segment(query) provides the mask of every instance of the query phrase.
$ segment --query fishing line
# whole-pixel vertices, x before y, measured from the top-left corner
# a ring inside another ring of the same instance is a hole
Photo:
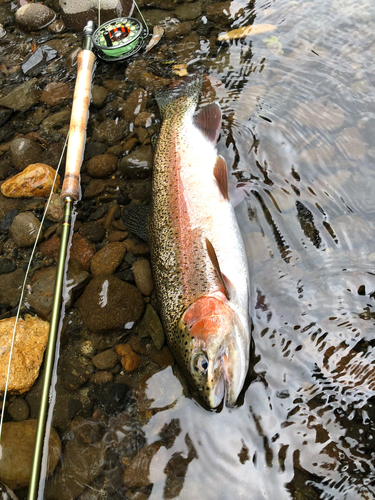
[[[15,323],[14,326],[9,356],[7,374],[5,388],[3,398],[3,402],[0,420],[0,461],[2,458],[2,449],[1,440],[4,416],[5,412],[5,405],[7,394],[10,376],[11,363],[13,354],[17,326],[23,301],[27,281],[32,262],[39,240],[43,225],[52,196],[54,193],[54,188],[59,170],[60,168],[65,151],[69,135],[69,132],[68,132],[55,174],[51,190],[41,221],[37,234],[37,235],[31,254],[21,290],[21,293],[17,310]]]

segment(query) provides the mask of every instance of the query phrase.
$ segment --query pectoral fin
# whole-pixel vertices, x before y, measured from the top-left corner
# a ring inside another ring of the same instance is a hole
[[[199,111],[194,117],[194,122],[195,124],[206,138],[215,145],[216,145],[218,139],[220,134],[222,118],[221,109],[218,103],[212,103],[212,104],[202,107]]]
[[[148,218],[149,211],[149,207],[145,205],[140,205],[133,205],[124,208],[122,219],[125,226],[128,230],[138,236],[142,239],[148,242],[147,222]]]
[[[223,286],[224,292],[228,300],[231,298],[229,290],[233,287],[230,281],[221,271],[217,256],[214,248],[211,242],[206,238],[206,246],[208,254],[216,272]]]
[[[215,164],[213,173],[219,187],[220,191],[225,199],[229,200],[229,194],[228,179],[227,166],[225,161],[222,156],[218,156]]]

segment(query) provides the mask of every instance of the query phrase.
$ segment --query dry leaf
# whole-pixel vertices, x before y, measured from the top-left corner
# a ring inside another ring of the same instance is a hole
[[[177,76],[183,77],[187,76],[187,68],[186,64],[177,64],[172,66],[173,74]]]
[[[145,50],[145,54],[146,53],[154,47],[160,40],[164,33],[164,29],[162,27],[158,26],[154,26],[153,33],[152,37]]]
[[[277,26],[269,24],[262,24],[258,25],[253,25],[244,27],[219,35],[218,38],[219,41],[225,41],[235,39],[239,39],[244,38],[251,35],[255,35],[270,31],[276,30]]]

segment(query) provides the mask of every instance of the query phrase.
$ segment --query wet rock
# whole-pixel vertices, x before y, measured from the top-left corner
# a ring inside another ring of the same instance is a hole
[[[67,83],[61,82],[52,82],[47,85],[42,93],[40,98],[40,102],[52,107],[60,104],[72,97],[72,93]]]
[[[18,25],[23,31],[35,31],[40,30],[45,27],[52,23],[55,19],[56,15],[54,11],[46,6],[40,3],[34,3],[25,5],[19,8],[16,13],[15,18]]]
[[[51,61],[57,56],[57,51],[50,47],[46,45],[40,47],[32,54],[29,57],[21,67],[23,73],[27,76],[37,76],[48,64]]]
[[[9,210],[3,217],[3,218],[0,223],[0,232],[3,233],[7,233],[14,219],[18,213],[18,210],[16,208]]]
[[[91,272],[93,276],[97,276],[101,274],[113,274],[116,270],[123,260],[125,256],[126,250],[122,243],[117,242],[113,242],[103,247],[100,251],[96,253],[91,262]]]
[[[152,484],[149,477],[150,475],[150,468],[151,462],[161,446],[161,442],[155,442],[148,445],[144,446],[136,456],[130,463],[126,469],[123,476],[123,480],[126,486],[130,488],[139,488],[146,487]]]
[[[108,205],[106,204],[102,204],[90,215],[89,220],[98,220],[103,218],[108,211]]]
[[[366,149],[361,137],[361,135],[358,129],[354,127],[348,127],[343,130],[336,140],[336,144],[340,152],[346,157],[353,159],[358,159],[363,160],[366,153]]]
[[[187,36],[180,42],[173,47],[173,49],[177,56],[179,62],[186,62],[186,63],[195,57],[194,54],[200,48],[200,44],[199,37],[195,33],[191,33],[191,34]]]
[[[0,305],[8,307],[15,307],[18,303],[20,298],[21,292],[21,288],[23,283],[24,277],[24,271],[21,269],[17,269],[16,271],[6,274],[0,276]]]
[[[9,236],[14,240],[15,244],[19,247],[28,247],[33,245],[37,239],[38,235],[38,231],[41,225],[39,220],[35,216],[32,212],[23,212],[15,217],[9,229]],[[42,231],[40,234],[40,239],[42,236]]]
[[[137,127],[142,127],[147,128],[151,126],[152,124],[152,120],[154,116],[153,114],[146,112],[142,112],[135,118],[134,125]]]
[[[140,183],[133,186],[130,193],[130,197],[133,202],[143,204],[147,204],[150,202],[151,198],[151,182],[143,182],[145,183]]]
[[[17,422],[21,421],[29,419],[28,418],[30,413],[30,409],[25,399],[19,398],[17,398],[14,400],[9,404],[8,411],[13,420]]]
[[[90,269],[91,260],[95,253],[95,249],[94,245],[85,238],[78,233],[74,233],[72,240],[72,245],[70,253],[71,260],[76,260],[84,271],[89,271]]]
[[[129,373],[133,371],[139,367],[141,363],[142,359],[140,355],[133,350],[129,344],[120,344],[116,346],[116,352],[120,357],[120,361],[125,371]]]
[[[142,296],[138,289],[131,285],[122,281],[115,277],[110,275],[101,275],[94,278],[87,286],[79,301],[79,309],[85,324],[89,329],[95,332],[100,333],[116,329],[123,329],[125,324],[131,322],[136,321],[142,315],[144,307]]]
[[[151,146],[141,146],[141,147],[122,158],[119,165],[119,169],[124,176],[129,179],[144,179],[150,177],[152,170],[153,158],[153,154]]]
[[[167,18],[170,17],[170,12],[166,10],[154,9],[150,9],[143,12],[143,15],[147,24],[150,26],[154,26],[158,25]]]
[[[49,318],[52,310],[54,290],[55,286],[56,267],[50,267],[36,271],[30,282],[30,286],[28,289],[26,296],[27,301],[32,308],[36,311],[39,316],[45,319]],[[73,260],[69,262],[67,274],[67,279],[69,283],[68,299],[67,300],[66,307],[70,307],[73,292],[77,292],[85,286],[89,280],[89,274],[81,269],[78,263]]]
[[[127,99],[123,107],[121,115],[123,119],[129,122],[133,122],[136,116],[140,113],[144,112],[146,108],[147,98],[147,93],[143,88],[139,88],[132,91],[132,92]]]
[[[154,287],[150,263],[147,259],[140,259],[132,264],[132,269],[137,288],[141,291],[142,294],[146,296],[150,295]]]
[[[48,206],[46,216],[47,219],[54,222],[58,222],[62,220],[64,212],[64,203],[59,194],[53,194],[51,198],[50,203]]]
[[[65,359],[60,360],[58,370],[58,375],[60,378],[60,382],[64,385],[66,389],[71,390],[76,390],[80,388],[89,378],[93,372],[92,365],[88,361],[81,358]]]
[[[106,99],[109,93],[109,91],[104,87],[97,85],[93,85],[92,87],[91,100],[91,105],[99,109],[101,109],[104,105]]]
[[[109,383],[113,381],[113,374],[107,371],[100,371],[95,373],[91,376],[90,381],[93,384],[97,384],[95,385]]]
[[[34,450],[37,420],[27,420],[20,422],[10,422],[4,423],[2,431],[2,460],[0,460],[0,480],[14,489],[27,486],[30,481],[32,462]],[[54,471],[58,462],[61,451],[61,443],[58,435],[55,430],[51,428],[49,447],[49,454],[47,470],[48,475]]]
[[[123,139],[126,134],[128,130],[127,124],[122,120],[112,120],[108,119],[103,122],[97,127],[94,130],[92,137],[93,141],[104,142],[111,146],[119,142]]]
[[[2,127],[9,119],[12,115],[12,110],[3,108],[5,109],[0,109],[0,126]]]
[[[26,110],[38,103],[40,94],[40,92],[37,87],[38,81],[35,77],[21,84],[14,89],[6,96],[0,99],[0,106],[2,106],[14,110],[21,111]]]
[[[133,350],[149,358],[155,362],[162,367],[172,366],[174,363],[174,359],[170,351],[166,345],[159,351],[154,345],[148,344],[141,340],[137,338],[133,337],[130,342],[130,344]]]
[[[108,384],[102,384],[91,389],[88,394],[93,403],[101,409],[105,413],[111,415],[117,412],[123,411],[128,406],[130,398],[130,388],[126,384],[118,383],[110,383]]]
[[[149,92],[153,93],[158,90],[159,90],[165,86],[170,85],[171,80],[167,78],[160,77],[149,72],[145,72],[140,75],[138,80],[140,85]]]
[[[68,55],[64,63],[65,70],[69,73],[71,73],[76,71],[78,55],[82,48],[78,47],[77,47]]]
[[[59,34],[65,31],[66,27],[64,22],[60,19],[58,19],[50,24],[48,27],[48,31],[55,34]]]
[[[44,353],[48,337],[49,327],[49,323],[37,317],[33,317],[29,315],[25,315],[25,321],[19,317],[14,344],[8,391],[22,393],[29,390],[38,376]],[[6,382],[9,354],[16,317],[5,319],[0,321],[0,391],[3,392],[5,387]]]
[[[71,423],[71,431],[76,439],[85,444],[93,444],[99,441],[103,436],[104,430],[103,425],[99,422],[93,419],[86,419],[82,417],[76,417]]]
[[[150,248],[148,243],[144,242],[136,245],[132,248],[132,252],[134,256],[144,256],[150,253]]]
[[[341,108],[333,106],[329,104],[326,106],[319,102],[308,102],[301,104],[294,110],[293,117],[300,125],[317,128],[321,130],[332,131],[339,129],[343,124],[345,120],[345,116],[344,112]]]
[[[52,167],[42,163],[34,163],[25,168],[23,171],[10,178],[3,183],[1,187],[1,192],[4,196],[13,198],[28,197],[33,197],[37,196],[42,197],[47,197],[50,195],[53,184],[55,178],[56,172]],[[56,192],[60,184],[60,176],[57,174],[56,182],[54,186],[54,192]]]
[[[101,143],[97,142],[88,142],[85,147],[84,160],[86,161],[94,157],[94,156],[98,156],[104,153],[107,149],[105,145]]]
[[[84,198],[93,198],[103,193],[108,186],[114,186],[116,185],[116,181],[111,179],[107,180],[97,179],[91,180],[84,192]]]
[[[176,37],[179,36],[184,36],[190,33],[192,29],[192,25],[193,24],[188,21],[184,22],[183,22],[173,25],[172,24],[166,27],[165,30],[164,35],[167,40],[171,40]]]
[[[41,147],[35,142],[29,139],[20,137],[15,139],[10,143],[9,148],[10,157],[13,165],[17,170],[22,170],[31,164],[37,163],[40,159],[43,151]]]
[[[53,136],[54,131],[61,128],[65,125],[69,124],[71,115],[71,109],[67,108],[48,116],[46,119],[44,119],[41,125],[41,132],[47,135]]]
[[[12,260],[8,258],[1,258],[0,261],[0,274],[7,274],[16,270],[17,267],[13,260]]]
[[[70,500],[75,499],[86,489],[86,484],[90,484],[93,480],[100,472],[105,464],[105,443],[101,441],[88,445],[73,438],[66,446],[63,452],[61,466],[49,481],[46,486],[45,495],[48,500]]]
[[[186,21],[193,20],[201,16],[202,12],[202,6],[201,2],[191,2],[189,3],[185,2],[180,4],[176,7],[175,12],[176,17],[182,21]]]
[[[88,0],[85,2],[78,0],[72,0],[68,2],[63,0],[59,0],[59,5],[62,10],[62,17],[67,26],[81,32],[89,20],[91,20],[98,24],[98,3],[94,0]],[[129,16],[133,11],[133,3],[129,0],[110,0],[100,6],[100,22],[103,23],[116,18]]]
[[[156,348],[159,350],[162,348],[165,342],[165,337],[164,330],[158,315],[150,304],[147,303],[145,313],[139,326],[139,336],[141,339],[150,335]]]
[[[0,495],[3,500],[18,500],[18,499],[11,489],[6,485],[2,483],[0,483]]]
[[[148,61],[141,59],[139,59],[129,63],[125,71],[125,76],[128,81],[134,82],[138,82],[138,80],[141,74],[147,71],[149,63]]]
[[[102,241],[106,233],[105,228],[98,222],[92,222],[94,223],[89,223],[84,225],[79,229],[79,233],[83,236],[88,240],[95,243],[98,242]]]
[[[111,154],[105,154],[97,156],[90,159],[87,163],[86,167],[87,173],[91,176],[95,178],[103,178],[108,176],[112,174],[116,171],[117,167],[118,159],[117,157]]]
[[[100,370],[110,370],[116,365],[118,361],[118,357],[116,353],[116,352],[111,349],[109,349],[98,354],[92,358],[92,362],[97,369]]]
[[[335,149],[332,145],[328,144],[322,144],[322,145],[302,151],[299,157],[300,161],[311,164],[318,164],[328,166],[330,161],[333,157],[335,153]]]
[[[231,4],[230,0],[225,2],[220,2],[208,5],[206,9],[206,15],[209,20],[219,24],[226,23],[231,18],[230,9]]]

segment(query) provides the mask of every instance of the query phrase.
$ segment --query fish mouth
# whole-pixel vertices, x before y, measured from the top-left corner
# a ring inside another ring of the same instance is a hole
[[[226,349],[226,352],[222,353],[216,362],[214,367],[214,371],[212,379],[214,382],[212,386],[211,401],[212,408],[216,408],[224,401],[226,407],[230,408],[234,407],[243,386],[246,374],[239,359],[238,352],[234,346],[230,349]]]

